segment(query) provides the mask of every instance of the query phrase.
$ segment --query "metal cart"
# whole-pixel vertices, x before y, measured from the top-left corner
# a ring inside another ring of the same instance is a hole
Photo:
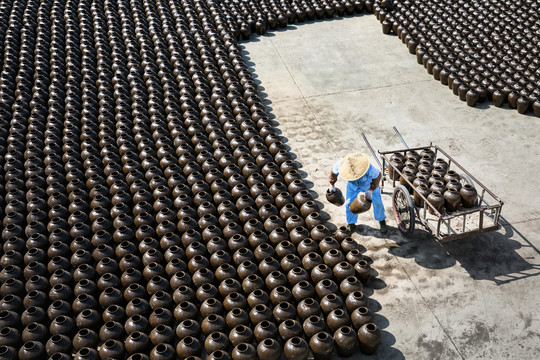
[[[392,196],[393,209],[399,231],[406,236],[410,236],[415,229],[416,219],[441,242],[450,241],[473,235],[497,230],[500,226],[499,222],[503,201],[485,186],[446,152],[438,146],[431,144],[427,146],[409,148],[395,126],[394,130],[406,148],[386,151],[378,151],[383,164],[379,162],[377,156],[363,133],[364,140],[379,164],[383,175],[381,189],[384,187],[385,181],[391,181],[393,189]],[[478,196],[477,205],[471,208],[459,207],[455,212],[447,212],[444,208],[439,211],[420,193],[416,193],[423,199],[423,207],[416,206],[411,193],[417,191],[413,183],[404,177],[402,172],[390,162],[390,156],[395,153],[405,154],[410,151],[421,151],[425,149],[431,149],[435,154],[435,158],[443,158],[448,164],[448,170],[452,169],[459,173],[462,184],[468,183],[476,188]],[[398,179],[387,179],[389,167],[399,175]]]

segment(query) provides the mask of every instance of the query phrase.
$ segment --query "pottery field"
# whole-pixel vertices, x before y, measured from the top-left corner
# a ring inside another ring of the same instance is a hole
[[[375,321],[383,330],[383,342],[373,359],[533,359],[540,351],[539,289],[540,285],[540,190],[537,184],[540,173],[538,165],[540,120],[532,115],[521,115],[506,105],[497,109],[491,102],[469,107],[425,70],[396,36],[381,34],[381,25],[371,14],[294,25],[243,42],[244,55],[259,86],[259,92],[308,183],[331,223],[337,226],[345,225],[345,210],[328,203],[324,197],[332,164],[349,151],[367,152],[375,163],[361,135],[365,134],[375,150],[403,149],[403,145],[392,129],[395,125],[411,147],[435,144],[445,150],[504,201],[500,231],[440,244],[421,225],[409,239],[397,232],[391,202],[392,188],[386,182],[383,196],[390,232],[382,237],[371,212],[360,215],[360,222],[367,226],[354,235],[373,262],[376,277],[371,279],[366,290],[376,315]],[[345,191],[345,181],[340,179],[336,185]]]

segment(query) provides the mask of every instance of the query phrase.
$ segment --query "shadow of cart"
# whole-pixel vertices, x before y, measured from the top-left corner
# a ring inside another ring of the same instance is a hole
[[[442,269],[451,267],[458,263],[465,269],[474,280],[488,280],[499,285],[540,275],[540,264],[535,264],[527,261],[540,254],[540,250],[533,244],[518,230],[501,216],[501,230],[473,236],[445,243],[440,243],[427,231],[423,228],[417,228],[410,238],[405,238],[399,234],[393,237],[395,245],[390,248],[390,253],[398,257],[413,258],[418,265],[431,269]],[[522,257],[517,251],[521,249],[523,253],[528,252],[531,256]]]

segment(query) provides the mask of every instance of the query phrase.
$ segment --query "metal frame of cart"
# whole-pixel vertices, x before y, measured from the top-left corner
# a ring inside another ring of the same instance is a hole
[[[441,242],[451,241],[465,237],[497,230],[500,226],[499,221],[503,202],[490,190],[446,152],[438,146],[431,144],[427,146],[409,148],[395,127],[395,131],[407,148],[385,151],[378,151],[382,161],[381,164],[364,134],[361,135],[382,169],[383,178],[381,188],[383,188],[389,166],[402,178],[402,173],[390,161],[388,156],[394,153],[404,153],[429,148],[435,152],[435,157],[443,158],[448,162],[449,168],[459,172],[461,180],[472,185],[477,189],[478,197],[476,206],[472,208],[459,210],[448,214],[444,209],[440,213],[421,193],[417,193],[424,201],[424,207],[416,206],[408,189],[404,185],[396,184],[399,180],[391,180],[393,188],[392,202],[398,228],[403,235],[410,236],[414,230],[416,218]],[[408,179],[403,179],[414,192],[415,187]],[[428,207],[432,210],[433,214],[428,213]]]

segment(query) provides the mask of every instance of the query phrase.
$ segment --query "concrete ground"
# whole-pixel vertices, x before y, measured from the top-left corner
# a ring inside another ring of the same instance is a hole
[[[360,221],[368,227],[354,235],[365,248],[377,276],[370,281],[371,308],[377,312],[376,322],[383,330],[383,342],[374,359],[534,359],[540,352],[540,298],[538,290],[540,286],[540,190],[538,186],[540,152],[539,147],[540,119],[519,114],[514,110],[484,104],[476,108],[468,107],[424,70],[397,37],[382,34],[379,22],[371,14],[295,25],[243,43],[245,55],[260,85],[260,91],[283,136],[297,160],[332,223],[339,226],[345,223],[344,208],[337,208],[326,201],[324,194],[331,165],[341,156],[353,150],[369,152],[360,135],[363,131],[377,151],[404,148],[391,128],[396,125],[410,146],[423,146],[432,142],[444,149],[504,201],[502,227],[500,231],[441,244],[421,228],[410,238],[403,238],[394,226],[389,186],[385,187],[383,196],[391,228],[388,236],[381,236],[371,214],[362,214]],[[345,182],[341,179],[337,185],[344,191]]]

